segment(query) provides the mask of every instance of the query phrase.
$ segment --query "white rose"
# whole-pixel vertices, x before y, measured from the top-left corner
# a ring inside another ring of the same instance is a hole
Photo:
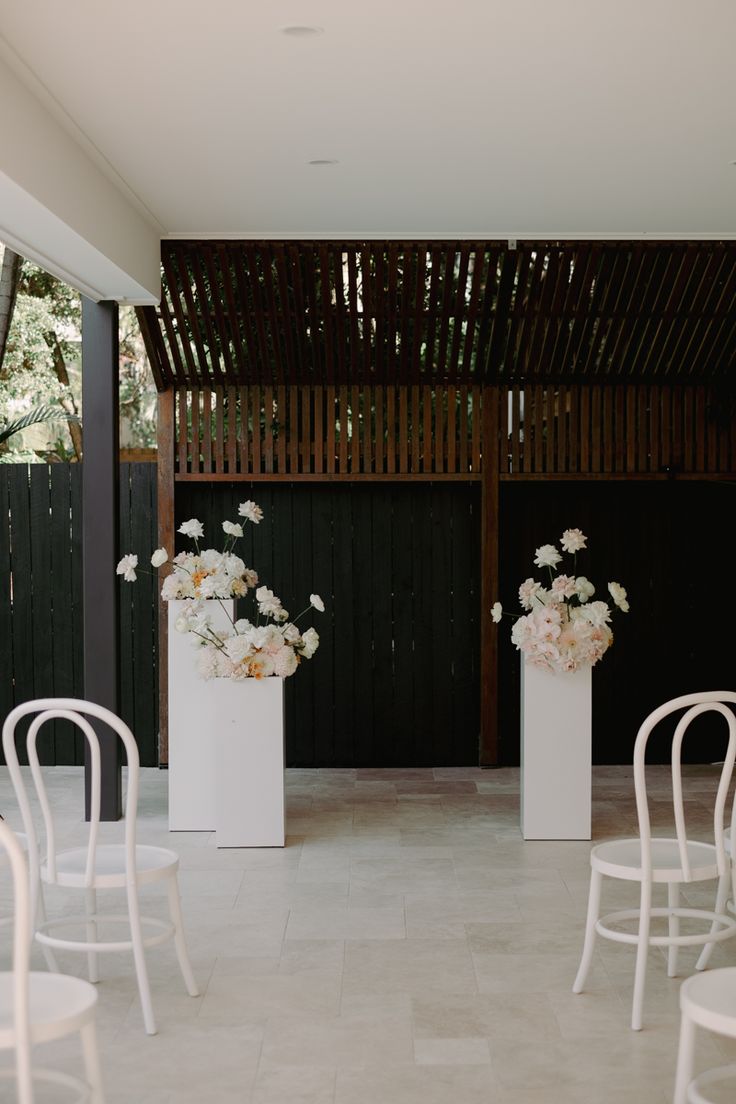
[[[190,519],[180,526],[178,531],[184,535],[196,540],[204,536],[204,531],[202,523],[196,519]]]
[[[151,565],[155,568],[159,568],[168,561],[168,554],[165,548],[162,547],[156,550],[151,557]]]

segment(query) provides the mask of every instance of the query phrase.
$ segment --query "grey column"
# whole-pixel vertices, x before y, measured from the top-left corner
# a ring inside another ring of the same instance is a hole
[[[116,302],[95,302],[83,297],[82,302],[83,528],[84,689],[86,699],[119,714],[118,583],[115,570],[119,558],[119,442],[118,387],[119,372],[118,307]],[[117,820],[121,815],[121,758],[118,737],[106,726],[95,723],[101,745],[101,815],[103,820]],[[86,811],[89,818],[89,763],[86,757]]]

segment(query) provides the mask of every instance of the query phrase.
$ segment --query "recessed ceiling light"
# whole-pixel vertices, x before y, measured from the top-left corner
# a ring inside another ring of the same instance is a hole
[[[308,37],[321,34],[324,29],[318,26],[302,25],[291,25],[280,28],[282,33],[291,37]]]
[[[308,162],[309,165],[316,166],[320,166],[335,165],[340,162],[336,159],[313,159]]]

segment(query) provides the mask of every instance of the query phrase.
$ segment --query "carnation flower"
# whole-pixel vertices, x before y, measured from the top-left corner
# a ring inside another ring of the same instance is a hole
[[[533,608],[534,600],[542,589],[541,584],[529,577],[519,588],[519,597],[522,607],[530,610]]]
[[[249,520],[255,524],[259,524],[263,517],[263,511],[255,502],[248,500],[239,505],[238,511],[239,515]]]
[[[315,629],[311,627],[302,635],[302,645],[300,649],[302,655],[307,659],[312,657],[316,651],[319,645],[319,635]]]
[[[274,673],[277,677],[288,677],[296,671],[298,664],[298,659],[292,647],[285,645],[278,650],[273,657]]]
[[[580,529],[568,529],[564,531],[561,540],[561,548],[567,553],[575,553],[585,548],[587,539]]]
[[[138,557],[134,554],[126,554],[119,562],[116,569],[116,574],[122,575],[126,582],[135,582],[137,577],[135,569],[138,563]]]
[[[536,548],[534,562],[537,567],[554,567],[561,561],[562,557],[554,545],[548,544]]]

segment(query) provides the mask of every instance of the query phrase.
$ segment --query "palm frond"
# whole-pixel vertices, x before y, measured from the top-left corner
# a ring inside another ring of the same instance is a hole
[[[79,422],[79,418],[75,415],[69,413],[59,406],[41,405],[33,408],[24,415],[0,427],[0,444],[4,443],[11,436],[35,424],[62,420],[74,422]]]

